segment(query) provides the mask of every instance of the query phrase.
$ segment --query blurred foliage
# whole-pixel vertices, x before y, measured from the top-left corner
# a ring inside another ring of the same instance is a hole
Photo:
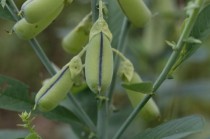
[[[204,116],[206,120],[206,130],[196,135],[188,137],[191,139],[195,138],[205,138],[210,137],[209,131],[210,127],[210,114],[209,109],[210,89],[209,85],[210,81],[210,36],[204,40],[202,45],[196,52],[175,71],[173,80],[166,80],[156,94],[155,99],[160,109],[162,115],[161,119],[150,123],[145,123],[136,119],[124,134],[124,138],[129,138],[129,134],[135,134],[148,127],[154,127],[162,122],[192,114],[198,114]],[[142,77],[146,81],[154,81],[161,71],[172,51],[167,45],[166,40],[176,42],[180,34],[181,26],[185,17],[184,7],[187,1],[181,0],[163,0],[155,1],[147,0],[148,4],[153,14],[153,19],[142,29],[137,29],[133,27],[129,30],[129,35],[126,41],[126,46],[125,55],[134,63],[135,69]],[[50,76],[49,75],[27,42],[17,38],[15,34],[9,34],[14,24],[12,21],[0,19],[0,74],[9,76],[17,79],[25,83],[30,87],[28,92],[36,92],[41,86],[42,81]],[[72,56],[63,51],[61,45],[61,39],[72,29],[76,26],[79,22],[90,10],[90,0],[75,0],[71,5],[67,6],[59,17],[45,30],[37,37],[50,60],[60,67],[61,67],[70,60]],[[117,84],[113,98],[112,106],[113,111],[110,121],[109,134],[113,135],[132,110],[127,96],[121,86]],[[113,47],[117,47],[118,37],[123,20],[123,13],[119,11],[119,7],[115,0],[113,5],[107,5],[110,13],[116,12],[115,15],[109,14],[107,19],[111,29],[114,33],[114,39],[112,43]],[[75,95],[81,104],[93,120],[96,122],[96,100],[91,91],[87,89]],[[71,129],[83,137],[89,133],[78,131],[65,126],[65,130],[69,130],[64,134],[68,134]],[[71,110],[68,99],[61,104]],[[20,9],[24,0],[15,1]],[[116,20],[116,16],[121,20]],[[69,136],[63,139],[68,139]]]

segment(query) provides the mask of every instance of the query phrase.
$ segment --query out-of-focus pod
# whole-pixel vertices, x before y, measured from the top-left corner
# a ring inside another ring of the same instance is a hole
[[[141,118],[147,121],[151,121],[160,117],[160,113],[158,108],[156,104],[152,98],[151,98],[143,108],[139,115],[140,115]],[[133,91],[126,89],[126,92],[130,101],[132,106],[135,107],[138,105],[145,96],[145,94],[138,92]],[[126,82],[129,83],[138,83],[142,82],[142,80],[139,75],[135,72],[134,71],[133,77],[130,82]]]
[[[71,54],[75,54],[79,53],[82,49],[88,43],[89,35],[92,24],[92,18],[91,20],[92,14],[90,13],[87,15],[86,15],[84,19],[70,32],[63,38],[62,42],[62,46],[66,52]]]
[[[147,6],[145,4],[143,0],[118,0],[118,2],[121,8],[124,13],[134,26],[138,27],[139,28],[143,27],[150,19],[151,17],[151,13]]]

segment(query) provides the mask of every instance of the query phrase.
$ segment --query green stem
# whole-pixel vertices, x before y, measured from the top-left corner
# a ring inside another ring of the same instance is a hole
[[[45,53],[38,42],[34,37],[33,39],[29,40],[29,43],[35,52],[37,56],[38,56],[42,63],[45,67],[51,76],[55,75],[56,73],[55,69],[53,68],[51,63],[47,56],[46,57]]]
[[[117,46],[117,50],[121,52],[122,53],[123,53],[122,50],[123,50],[125,45],[124,44],[124,43],[126,39],[127,33],[128,35],[128,30],[130,25],[126,17],[125,16],[123,22],[120,33],[118,40]],[[117,74],[117,73],[119,65],[119,60],[120,60],[119,56],[115,56],[114,63],[115,63],[114,68],[112,80],[112,82],[110,86],[110,88],[108,92],[108,95],[107,95],[110,101],[108,102],[111,102],[111,99],[116,82]]]
[[[91,0],[91,4],[92,16],[93,24],[98,18],[98,12],[99,14],[96,4],[97,6],[97,0]]]
[[[114,48],[112,48],[112,51],[116,53],[114,54],[117,54],[122,60],[126,61],[127,59],[121,52]]]
[[[53,76],[56,72],[47,56],[46,55],[38,42],[34,37],[33,39],[29,40],[29,43],[34,50],[37,55],[41,61],[44,65],[46,69],[47,69],[51,76]],[[74,97],[73,95],[69,93],[71,95],[68,95],[68,96],[72,103],[75,107],[76,110],[77,108],[77,112],[78,118],[79,116],[94,133],[96,130],[95,126],[88,115],[87,114],[78,102]],[[11,9],[9,5],[7,5],[8,9],[17,21],[18,21],[20,17],[19,17],[13,12],[19,13],[19,11],[15,4],[12,0],[9,0],[10,4],[14,10],[15,11],[11,10]]]
[[[199,7],[193,10],[192,14],[191,14],[187,23],[182,33],[174,50],[164,68],[159,76],[155,82],[153,86],[153,91],[155,94],[155,92],[160,86],[166,78],[167,78],[168,74],[172,68],[176,61],[184,45],[184,40],[188,38],[199,13],[200,7],[201,9],[203,2],[206,0],[196,0],[195,4],[199,6]],[[137,106],[129,116],[117,132],[112,139],[119,139],[122,135],[123,133],[129,125],[133,120],[135,117],[142,109],[152,96],[153,95],[146,95],[144,98]]]
[[[97,117],[97,129],[98,139],[106,139],[107,137],[107,128],[108,124],[107,113],[107,106],[106,104],[108,103],[106,103],[108,100],[99,99],[98,102]]]

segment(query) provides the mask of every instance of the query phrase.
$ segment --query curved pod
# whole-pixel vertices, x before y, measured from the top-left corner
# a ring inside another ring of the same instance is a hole
[[[151,17],[151,13],[150,11],[143,1],[144,0],[118,0],[118,2],[122,10],[129,20],[131,21],[134,26],[139,27],[139,28],[144,26],[149,20]]]
[[[38,108],[42,111],[49,111],[55,108],[66,96],[71,87],[72,87],[73,83],[71,77],[70,71],[68,66],[69,65],[65,66],[57,73],[45,84],[43,86],[39,91],[36,96],[35,101],[36,105],[38,105]]]
[[[92,37],[92,38],[89,42],[87,48],[85,62],[85,75],[87,84],[92,91],[97,94],[103,94],[110,85],[111,83],[113,72],[113,55],[111,47],[110,41],[104,33],[101,32],[96,35]]]
[[[43,19],[48,18],[49,14],[50,15],[60,7],[60,6],[65,4],[65,0],[28,0],[22,5],[21,10],[23,12],[24,18],[25,18],[27,22],[31,23],[35,23],[41,21]]]
[[[44,19],[39,22],[35,23],[36,24],[31,24],[26,21],[25,18],[22,19],[15,24],[13,28],[14,32],[16,33],[18,37],[22,39],[27,40],[31,39],[37,35],[53,22],[54,19],[60,14],[63,9],[64,5],[63,5],[59,7],[51,14],[51,15]]]
[[[140,117],[146,120],[146,121],[150,121],[155,119],[159,117],[160,115],[159,109],[158,108],[156,104],[152,98],[151,98],[143,108],[141,112],[140,113]],[[135,107],[136,107],[145,96],[145,94],[138,92],[133,91],[126,89],[127,94],[132,106]],[[141,78],[140,77],[137,73],[134,73],[133,76],[132,80],[128,83],[138,83],[142,82]]]

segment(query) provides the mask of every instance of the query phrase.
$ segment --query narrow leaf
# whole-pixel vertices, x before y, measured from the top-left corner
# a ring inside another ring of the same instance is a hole
[[[127,84],[122,84],[123,87],[130,90],[138,92],[145,94],[152,94],[153,88],[153,84],[150,82],[140,82],[142,83]]]
[[[151,129],[145,130],[144,132],[140,133],[132,139],[135,139],[172,139],[178,139],[183,138],[189,135],[202,131],[203,127],[204,129],[204,124],[205,122],[203,118],[199,116],[194,115],[190,116],[173,120],[163,124]]]
[[[0,18],[3,19],[8,20],[15,21],[11,14],[10,13],[5,7],[3,8],[1,4],[0,6]],[[1,3],[2,5],[2,0]],[[4,4],[4,3],[3,2],[3,4]]]

